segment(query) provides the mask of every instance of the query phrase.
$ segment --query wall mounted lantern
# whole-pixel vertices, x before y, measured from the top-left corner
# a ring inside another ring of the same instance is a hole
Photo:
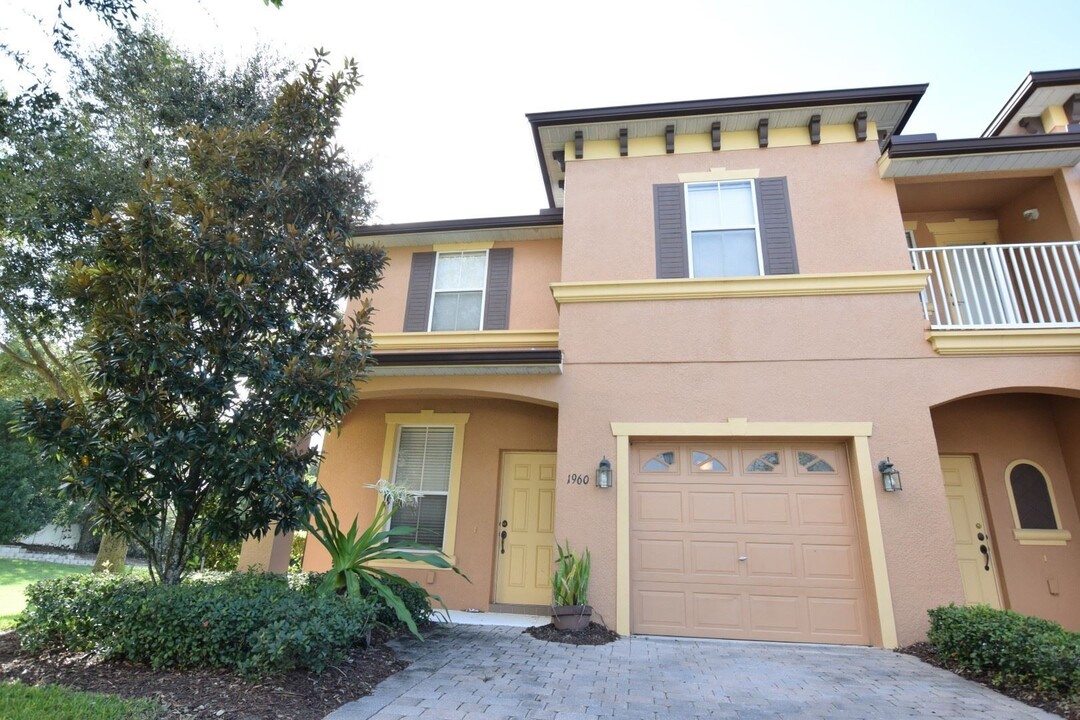
[[[900,471],[894,467],[889,458],[879,462],[878,469],[882,476],[883,488],[886,492],[892,492],[902,490]]]
[[[612,485],[612,469],[610,461],[604,456],[600,462],[596,474],[596,486],[600,488],[610,488]]]

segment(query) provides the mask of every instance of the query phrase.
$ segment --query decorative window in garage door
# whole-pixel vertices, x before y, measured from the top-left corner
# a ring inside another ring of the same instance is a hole
[[[824,459],[817,455],[812,453],[799,450],[797,454],[799,464],[805,471],[813,473],[836,473],[835,468]]]
[[[677,453],[675,450],[666,450],[650,457],[643,463],[641,468],[643,472],[678,472]]]
[[[770,450],[759,455],[747,464],[745,471],[749,473],[770,473],[775,471],[781,466],[781,457],[779,452],[774,450]]]
[[[716,456],[722,453],[709,452],[702,450],[692,450],[691,453],[692,472],[717,473],[728,473],[728,468],[726,462],[726,452],[723,460]]]

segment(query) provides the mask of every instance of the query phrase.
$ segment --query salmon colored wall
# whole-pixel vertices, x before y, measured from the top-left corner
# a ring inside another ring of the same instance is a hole
[[[557,238],[495,243],[494,248],[511,247],[514,251],[511,290],[510,330],[555,329],[558,325],[558,313],[549,289],[550,283],[558,281],[560,270],[561,240]],[[402,332],[412,256],[416,252],[431,252],[431,245],[426,246],[387,248],[389,261],[380,288],[372,295],[375,309],[373,332]]]
[[[1069,226],[1054,178],[1048,178],[998,208],[999,231],[1003,242],[1015,243],[1067,241],[1075,239]],[[1035,221],[1026,221],[1021,214],[1029,208],[1038,208],[1040,217]]]
[[[705,172],[719,166],[730,170],[759,169],[760,177],[787,176],[801,273],[837,272],[910,268],[903,239],[903,227],[892,182],[879,179],[875,162],[879,154],[876,142],[824,145],[587,161],[567,163],[562,270],[563,281],[584,281],[655,278],[656,272],[652,185],[679,182],[679,173]]]
[[[950,211],[922,212],[905,212],[902,217],[905,222],[914,221],[918,222],[916,229],[916,247],[937,247],[934,235],[929,231],[928,223],[950,222],[958,218],[966,218],[973,221],[998,219],[994,211],[986,210],[954,210]]]
[[[1073,498],[1076,504],[1078,514],[1080,514],[1080,441],[1080,401],[1074,398],[1054,397],[1052,401],[1055,421],[1057,426],[1060,445],[1067,474],[1070,481]],[[1075,539],[1080,540],[1080,536]]]
[[[470,578],[471,583],[448,571],[420,570],[394,570],[409,579],[417,581],[442,598],[449,607],[487,609],[491,600],[495,545],[500,453],[505,450],[552,451],[556,449],[557,411],[553,408],[501,400],[475,400],[428,398],[421,400],[371,400],[363,402],[347,416],[340,433],[328,432],[324,446],[325,459],[319,472],[319,482],[327,490],[342,521],[348,525],[358,513],[362,523],[373,515],[377,498],[374,491],[363,486],[379,479],[384,447],[386,413],[413,413],[427,408],[439,413],[471,413],[465,431],[455,554],[460,568]],[[329,565],[328,555],[318,542],[308,541],[303,568],[309,571],[326,570]]]
[[[932,414],[940,452],[947,454],[975,454],[982,476],[982,487],[988,511],[1009,608],[1021,613],[1052,619],[1072,630],[1080,630],[1080,523],[1056,423],[1053,397],[1025,394],[985,396],[958,401],[935,409]],[[1033,460],[1049,473],[1063,529],[1070,531],[1074,538],[1065,547],[1021,545],[1011,536],[1014,525],[1006,484],[1005,471],[1008,464],[1019,459]],[[1055,597],[1049,592],[1048,581],[1056,581],[1061,593]]]

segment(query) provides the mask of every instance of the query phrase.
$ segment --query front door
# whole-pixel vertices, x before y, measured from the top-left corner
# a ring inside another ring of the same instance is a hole
[[[497,575],[495,599],[498,603],[516,604],[549,605],[551,601],[550,577],[554,558],[554,528],[556,455],[552,453],[526,453],[512,452],[503,454],[500,508],[497,530]]]
[[[954,541],[967,604],[985,604],[995,608],[1002,607],[996,568],[991,555],[993,548],[978,486],[978,477],[973,456],[944,456],[940,457],[954,535]]]

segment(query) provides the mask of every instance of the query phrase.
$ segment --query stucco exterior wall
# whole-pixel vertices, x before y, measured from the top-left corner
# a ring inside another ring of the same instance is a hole
[[[553,329],[558,326],[558,314],[548,286],[559,279],[561,248],[561,240],[554,237],[546,239],[494,243],[495,248],[510,247],[514,249],[511,288],[510,330]],[[373,333],[402,333],[412,257],[415,252],[432,252],[432,245],[412,247],[394,247],[386,249],[389,261],[380,287],[373,295],[373,302],[377,311],[374,316]]]
[[[501,451],[556,451],[557,410],[549,407],[494,399],[429,398],[364,401],[348,415],[339,432],[326,435],[324,450],[326,457],[319,471],[319,482],[330,495],[338,515],[346,526],[358,515],[362,524],[373,516],[377,500],[376,492],[364,486],[380,478],[386,432],[385,413],[416,413],[426,409],[441,413],[471,413],[465,428],[455,554],[458,565],[471,583],[449,571],[424,569],[394,569],[408,579],[418,581],[452,607],[488,609],[492,594]],[[330,565],[327,553],[316,541],[308,540],[303,569],[312,571],[325,570]]]
[[[1008,607],[1019,612],[1056,620],[1071,630],[1080,630],[1080,522],[1054,410],[1055,398],[1045,395],[1009,394],[977,397],[954,402],[934,409],[932,414],[939,448],[943,454],[975,454],[981,474],[982,488],[995,548],[999,556],[999,570]],[[1032,460],[1047,471],[1052,485],[1063,529],[1070,531],[1074,538],[1065,546],[1021,545],[1013,536],[1014,522],[1006,484],[1005,470],[1009,463],[1020,459]],[[1059,594],[1051,594],[1051,585],[1055,586]],[[1074,433],[1079,427],[1074,425],[1067,430]],[[1078,405],[1080,401],[1072,400],[1069,406]]]
[[[875,483],[898,636],[902,645],[925,637],[927,608],[963,599],[930,408],[958,397],[1005,388],[1044,386],[1080,390],[1076,359],[1068,357],[940,357],[925,340],[925,324],[916,294],[613,302],[564,305],[560,311],[560,345],[565,354],[564,373],[559,383],[559,476],[591,471],[602,456],[615,457],[611,422],[718,422],[743,416],[753,422],[872,422],[870,448],[874,463],[889,456],[904,474],[904,491],[887,494]],[[656,277],[652,184],[679,181],[678,173],[759,168],[761,176],[787,176],[801,273],[909,269],[900,211],[891,182],[879,180],[874,164],[877,149],[872,143],[590,161],[568,164],[563,259],[563,280],[647,279]],[[558,487],[556,535],[591,549],[594,559],[591,600],[607,618],[616,614],[616,493],[597,488]]]
[[[997,215],[1002,242],[1011,243],[1048,242],[1062,242],[1076,239],[1070,229],[1054,178],[1050,177],[1042,181],[1029,190],[1015,197],[998,208]],[[1033,208],[1039,209],[1039,218],[1034,221],[1027,221],[1023,216],[1023,211]]]
[[[680,182],[679,173],[705,172],[718,167],[734,170],[758,169],[760,177],[787,176],[801,273],[810,273],[909,268],[902,225],[892,181],[879,179],[875,163],[878,153],[876,142],[853,143],[573,162],[567,163],[562,270],[563,281],[637,279],[656,278],[653,200],[653,184]]]

